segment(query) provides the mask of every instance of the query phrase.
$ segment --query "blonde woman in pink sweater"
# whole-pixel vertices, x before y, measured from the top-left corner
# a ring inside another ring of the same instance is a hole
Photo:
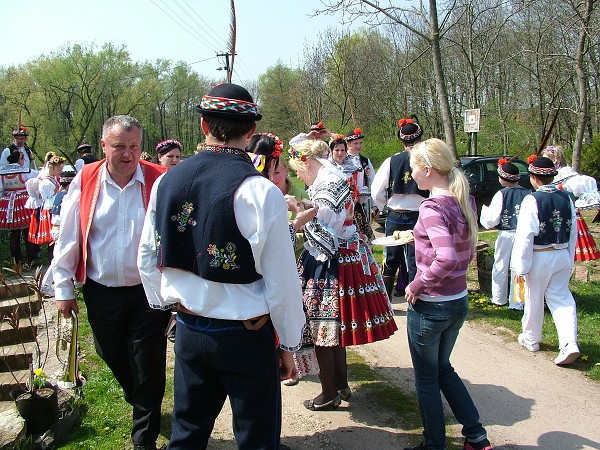
[[[404,450],[446,450],[444,413],[441,394],[446,398],[457,420],[463,425],[462,432],[465,438],[464,450],[488,450],[492,449],[485,430],[479,420],[479,414],[463,382],[452,367],[449,358],[468,311],[468,303],[466,277],[467,268],[474,254],[478,228],[475,203],[469,195],[469,183],[462,171],[456,167],[457,161],[451,149],[440,139],[428,139],[411,149],[410,163],[413,177],[420,189],[430,191],[431,196],[420,204],[419,218],[414,230],[417,272],[413,281],[406,287],[405,296],[408,303],[407,322],[409,346],[415,374],[415,384],[424,430],[424,441],[416,447]]]

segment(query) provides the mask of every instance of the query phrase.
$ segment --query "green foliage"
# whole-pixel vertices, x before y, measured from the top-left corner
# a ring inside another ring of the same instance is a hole
[[[590,144],[583,147],[580,169],[580,173],[594,177],[596,180],[600,180],[600,135],[595,135]]]

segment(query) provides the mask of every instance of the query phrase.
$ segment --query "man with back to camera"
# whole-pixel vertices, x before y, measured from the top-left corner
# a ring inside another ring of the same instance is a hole
[[[200,124],[207,141],[201,151],[167,172],[153,189],[140,246],[138,262],[151,307],[168,308],[178,304],[174,378],[174,403],[170,449],[206,449],[216,418],[228,396],[231,406],[237,448],[280,450],[281,396],[280,379],[289,378],[294,363],[290,351],[299,349],[305,320],[302,304],[302,297],[288,225],[287,204],[280,190],[257,171],[243,149],[261,117],[249,93],[241,86],[225,83],[216,86],[204,97],[198,109],[202,116]],[[278,366],[279,357],[282,361],[281,376]]]

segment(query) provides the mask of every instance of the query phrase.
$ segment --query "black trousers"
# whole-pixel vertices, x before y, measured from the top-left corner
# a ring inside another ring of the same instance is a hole
[[[395,276],[399,268],[400,270],[399,276],[403,276],[406,284],[412,282],[416,274],[416,266],[414,246],[409,244],[398,246],[390,246],[385,248],[385,260],[383,276]],[[418,219],[418,211],[407,213],[400,213],[389,211],[385,224],[385,232],[386,236],[392,236],[393,232],[398,230],[403,231],[413,229]]]
[[[88,278],[83,287],[83,293],[88,315],[88,319],[92,329],[97,353],[108,365],[124,392],[126,401],[133,406],[133,421],[131,437],[134,444],[149,445],[155,442],[160,430],[161,405],[165,390],[166,370],[166,341],[165,330],[170,317],[170,311],[155,310],[149,307],[142,285],[127,287],[106,287]]]
[[[206,448],[216,419],[228,396],[233,415],[233,429],[238,449],[249,450],[279,450],[281,426],[281,392],[274,330],[270,319],[261,329],[254,331],[247,330],[241,321],[205,318],[178,311],[175,345],[174,390],[174,403],[171,438],[168,450],[197,450]]]

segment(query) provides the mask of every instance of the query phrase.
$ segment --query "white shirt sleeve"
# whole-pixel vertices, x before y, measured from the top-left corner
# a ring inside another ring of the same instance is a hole
[[[55,296],[56,300],[70,300],[75,298],[73,281],[76,272],[80,257],[80,247],[81,243],[80,232],[79,203],[81,192],[81,175],[79,172],[70,184],[69,191],[65,196],[61,208],[61,216],[62,222],[59,236],[55,244],[54,257],[53,261],[54,265],[54,270]]]
[[[10,154],[10,151],[8,147],[6,148],[4,148],[0,157],[0,167],[6,166],[8,163],[7,159]]]
[[[533,257],[533,243],[534,239],[539,233],[539,224],[537,203],[533,195],[527,195],[522,202],[517,222],[515,237],[510,263],[512,269],[519,275],[525,275],[529,273]]]
[[[499,224],[501,216],[502,210],[503,196],[502,191],[498,191],[493,197],[490,204],[488,208],[482,208],[481,213],[480,221],[481,225],[487,229],[493,228]]]
[[[157,251],[155,233],[156,203],[157,189],[164,175],[161,175],[153,185],[142,231],[137,257],[137,262],[141,279],[146,293],[149,305],[153,308],[158,309],[167,309],[176,302],[165,302],[160,293],[162,275],[157,266]]]
[[[382,211],[388,201],[388,193],[391,158],[386,158],[373,178],[371,189],[371,196],[376,206]]]

